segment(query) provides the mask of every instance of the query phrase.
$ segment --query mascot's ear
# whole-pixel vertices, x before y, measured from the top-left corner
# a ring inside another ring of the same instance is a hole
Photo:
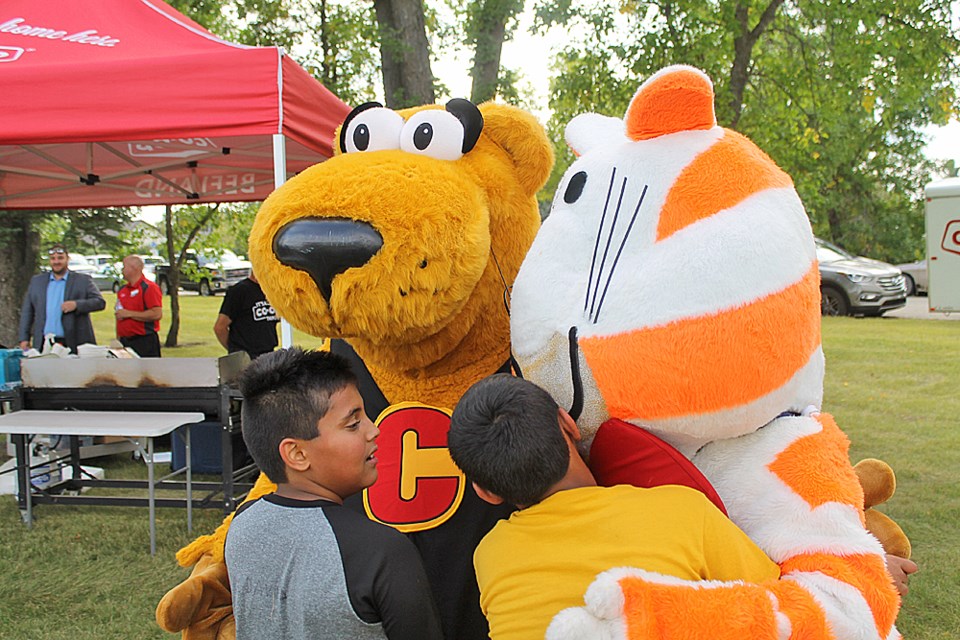
[[[616,146],[627,141],[623,120],[593,113],[586,113],[574,117],[565,128],[565,138],[569,146],[578,157],[595,148]]]
[[[479,107],[483,117],[483,127],[482,138],[487,138],[503,149],[513,162],[515,177],[528,195],[533,196],[542,188],[550,174],[553,164],[553,154],[551,145],[543,128],[532,115],[517,108],[499,104],[485,103]]]
[[[712,129],[716,124],[713,85],[708,76],[697,68],[683,65],[674,65],[660,70],[641,85],[631,102],[625,118],[627,135],[634,141],[644,140],[680,131]]]
[[[334,144],[332,145],[333,149],[333,157],[341,155],[344,153],[341,149],[341,145],[340,142],[342,138],[343,134],[343,129],[344,123],[342,123],[335,128],[333,136]]]
[[[476,105],[469,101],[464,99],[457,98],[451,100],[446,104],[445,109],[456,117],[462,124],[464,131],[461,153],[465,154],[472,150],[478,140],[483,129],[484,123],[482,115]]]

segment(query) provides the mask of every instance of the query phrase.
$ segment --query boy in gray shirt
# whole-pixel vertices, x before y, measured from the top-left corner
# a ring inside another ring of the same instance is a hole
[[[293,348],[266,354],[249,365],[241,381],[243,437],[249,451],[264,474],[279,486],[276,492],[240,506],[226,537],[225,555],[231,587],[238,640],[341,638],[438,639],[442,636],[430,590],[417,549],[403,535],[342,506],[343,499],[371,485],[377,478],[376,438],[380,431],[366,416],[356,381],[345,360],[333,354]]]

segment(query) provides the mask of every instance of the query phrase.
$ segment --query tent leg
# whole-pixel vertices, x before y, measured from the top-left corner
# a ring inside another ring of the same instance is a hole
[[[278,188],[285,183],[287,178],[286,171],[286,159],[285,136],[282,134],[274,134],[272,137],[273,147],[274,169],[274,174],[275,188]]]
[[[293,336],[292,325],[281,317],[281,348],[290,348],[293,344]]]
[[[274,180],[275,182],[275,188],[279,188],[286,180],[286,160],[285,137],[282,133],[273,135]],[[293,336],[292,327],[285,319],[281,318],[281,348],[287,348],[293,345]]]

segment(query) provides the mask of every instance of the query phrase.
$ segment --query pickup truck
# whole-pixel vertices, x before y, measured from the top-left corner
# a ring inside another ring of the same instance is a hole
[[[252,266],[250,262],[241,259],[230,251],[225,251],[220,257],[209,257],[189,250],[185,257],[180,276],[180,287],[185,290],[198,291],[200,295],[209,296],[227,289],[250,275]],[[163,295],[169,294],[169,265],[157,265],[155,269],[156,281]]]

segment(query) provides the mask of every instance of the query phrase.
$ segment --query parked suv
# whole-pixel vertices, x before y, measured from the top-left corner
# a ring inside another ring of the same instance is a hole
[[[68,267],[70,271],[91,275],[95,272],[96,268],[88,262],[85,256],[78,254],[68,254],[69,256]]]
[[[180,279],[180,287],[185,290],[194,290],[205,296],[224,291],[250,275],[252,268],[250,261],[242,260],[234,253],[226,251],[219,257],[209,257],[189,250],[185,256],[184,267]],[[169,290],[169,264],[155,266],[156,281],[165,296]]]
[[[900,269],[903,274],[908,296],[913,295],[926,295],[928,292],[928,277],[927,260],[923,259],[915,262],[895,265]]]
[[[906,290],[903,277],[899,269],[887,263],[852,255],[837,246],[816,238],[816,246],[821,282],[821,311],[823,315],[851,315],[878,316],[886,312],[906,305]]]

